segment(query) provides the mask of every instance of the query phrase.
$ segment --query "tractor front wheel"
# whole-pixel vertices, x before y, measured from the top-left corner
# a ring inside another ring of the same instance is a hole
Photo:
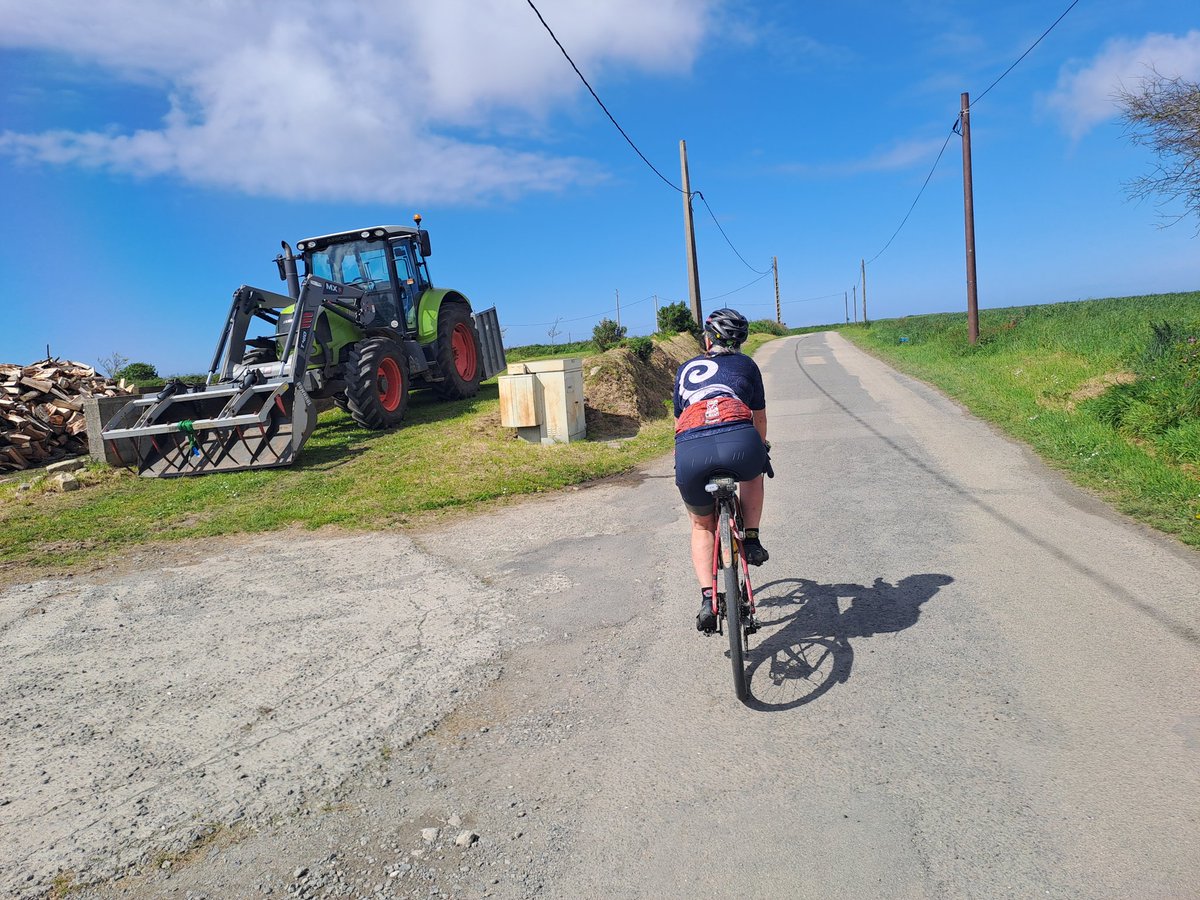
[[[472,397],[478,393],[481,376],[481,350],[470,311],[463,303],[442,303],[439,312],[437,355],[437,364],[444,381],[432,383],[433,392],[441,399],[454,400]]]
[[[393,341],[384,337],[370,337],[351,348],[345,366],[347,411],[356,422],[365,427],[380,430],[394,427],[400,423],[406,411],[409,397],[409,377],[406,359],[400,347]]]

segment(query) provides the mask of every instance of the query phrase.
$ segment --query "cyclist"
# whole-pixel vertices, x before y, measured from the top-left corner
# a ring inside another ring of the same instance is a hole
[[[711,312],[704,322],[704,353],[682,364],[676,375],[674,397],[676,425],[675,464],[676,482],[691,520],[691,556],[703,598],[696,629],[708,633],[717,629],[712,604],[712,561],[717,523],[714,500],[704,487],[717,469],[737,478],[745,531],[743,547],[747,562],[758,567],[770,558],[760,539],[759,531],[763,502],[763,473],[768,463],[767,424],[762,374],[754,361],[739,350],[748,335],[748,320],[736,310],[724,308]]]

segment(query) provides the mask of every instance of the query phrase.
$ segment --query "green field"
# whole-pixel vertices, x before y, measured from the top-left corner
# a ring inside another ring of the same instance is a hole
[[[939,314],[901,318],[839,328],[842,334],[901,370],[933,384],[1037,451],[1043,458],[1126,513],[1200,547],[1200,292],[1189,292],[980,311],[980,342],[973,348],[968,344],[966,314]]]

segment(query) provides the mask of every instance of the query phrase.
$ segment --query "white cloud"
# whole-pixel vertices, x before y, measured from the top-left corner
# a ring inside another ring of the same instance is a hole
[[[1193,30],[1182,36],[1151,34],[1137,40],[1119,38],[1108,41],[1094,59],[1085,65],[1069,64],[1061,70],[1056,87],[1045,100],[1046,105],[1059,116],[1064,129],[1074,138],[1079,138],[1093,127],[1120,114],[1113,95],[1123,86],[1132,89],[1154,69],[1163,75],[1194,80],[1200,78],[1200,30]]]
[[[351,0],[295,0],[286,4],[230,0],[177,4],[148,0],[0,0],[0,47],[60,52],[131,81],[163,85],[171,106],[160,127],[147,130],[80,132],[65,128],[34,134],[0,133],[0,152],[24,160],[92,167],[143,176],[176,176],[195,183],[283,197],[384,202],[467,202],[484,197],[553,189],[599,177],[598,166],[587,160],[515,145],[555,109],[581,95],[583,87],[528,6],[517,0],[434,0],[430,2],[374,3]],[[718,0],[543,0],[538,7],[589,80],[600,89],[605,72],[624,69],[669,74],[688,72],[705,37]]]

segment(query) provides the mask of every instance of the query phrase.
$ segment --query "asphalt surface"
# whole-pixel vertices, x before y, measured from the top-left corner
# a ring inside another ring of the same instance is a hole
[[[478,625],[474,593],[485,595],[503,634],[489,637],[499,654],[432,729],[381,758],[369,754],[318,814],[289,815],[219,841],[164,871],[150,869],[79,896],[397,896],[596,897],[1098,897],[1200,897],[1200,555],[1119,516],[941,396],[856,350],[832,333],[775,341],[762,351],[776,479],[768,483],[762,536],[772,560],[753,573],[764,624],[748,655],[753,701],[743,706],[734,698],[724,640],[697,635],[685,516],[675,491],[669,457],[628,478],[512,506],[418,534],[417,546],[472,589],[443,599],[464,609],[464,640]],[[478,837],[461,848],[450,843],[461,827]]]

